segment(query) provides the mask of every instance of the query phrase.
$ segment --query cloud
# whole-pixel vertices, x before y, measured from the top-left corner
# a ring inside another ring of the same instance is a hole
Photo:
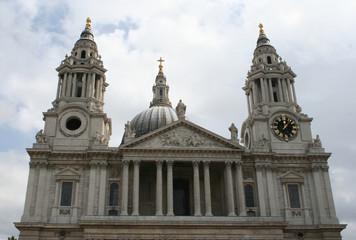
[[[2,213],[0,217],[0,238],[4,239],[12,235],[16,236],[18,234],[12,223],[16,221],[20,221],[23,210],[24,202],[25,198],[28,174],[29,169],[28,167],[29,157],[24,153],[11,150],[7,152],[0,152],[1,165],[0,172],[0,187],[2,194],[0,194],[0,212]]]

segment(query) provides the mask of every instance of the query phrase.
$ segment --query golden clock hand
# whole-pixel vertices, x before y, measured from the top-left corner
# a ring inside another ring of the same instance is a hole
[[[287,124],[284,126],[283,130],[287,127],[292,120],[289,120]]]

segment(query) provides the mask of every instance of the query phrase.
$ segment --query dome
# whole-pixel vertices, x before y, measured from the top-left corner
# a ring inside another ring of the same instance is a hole
[[[178,120],[178,117],[176,113],[171,107],[167,106],[153,106],[148,109],[140,113],[134,117],[130,123],[131,129],[132,130],[134,130],[136,134],[135,137],[136,138],[169,124],[173,122]]]

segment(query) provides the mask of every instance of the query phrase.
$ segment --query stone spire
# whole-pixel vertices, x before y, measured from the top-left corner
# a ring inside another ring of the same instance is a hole
[[[107,85],[105,74],[106,70],[99,54],[97,46],[94,40],[94,35],[91,29],[91,19],[87,18],[84,30],[81,33],[72,50],[70,56],[67,55],[56,70],[58,71],[58,82],[56,98],[52,103],[54,107],[44,114],[45,124],[45,133],[39,132],[36,141],[39,143],[47,143],[57,149],[72,149],[80,147],[82,149],[98,146],[107,146],[111,135],[111,119],[109,119],[104,111],[104,96]]]
[[[164,60],[160,57],[160,59],[156,61],[160,62],[158,75],[156,77],[155,84],[152,89],[153,93],[153,99],[151,103],[150,102],[150,107],[157,106],[167,106],[172,107],[172,105],[170,101],[169,100],[169,87],[166,83],[166,77],[163,72],[163,67],[162,62],[166,61]]]
[[[248,72],[246,84],[243,88],[245,90],[248,101],[248,106],[249,114],[256,114],[254,115],[267,114],[269,111],[284,108],[289,108],[294,111],[296,111],[297,103],[294,88],[294,77],[297,77],[291,69],[279,56],[275,48],[271,45],[269,40],[266,35],[262,24],[259,24],[259,34],[254,52],[251,68]]]
[[[56,99],[55,104],[71,102],[83,105],[91,111],[102,111],[104,103],[104,95],[107,85],[105,75],[106,70],[103,66],[103,63],[99,54],[97,46],[94,40],[94,35],[91,29],[91,19],[87,18],[85,27],[81,34],[79,39],[75,44],[69,57],[66,55],[65,59],[61,62],[61,65],[57,68],[59,79]]]

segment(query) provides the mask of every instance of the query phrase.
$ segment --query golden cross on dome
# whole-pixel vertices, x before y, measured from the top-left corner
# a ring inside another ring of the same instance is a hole
[[[260,35],[264,34],[263,25],[261,22],[259,25],[260,30],[259,33]]]
[[[88,29],[91,29],[91,19],[89,16],[86,21],[87,23],[86,22],[86,27],[84,28]]]
[[[162,58],[161,56],[159,60],[156,61],[159,62],[160,62],[159,68],[159,72],[162,73],[164,72],[162,70],[163,68],[162,62],[166,61],[162,59]]]

